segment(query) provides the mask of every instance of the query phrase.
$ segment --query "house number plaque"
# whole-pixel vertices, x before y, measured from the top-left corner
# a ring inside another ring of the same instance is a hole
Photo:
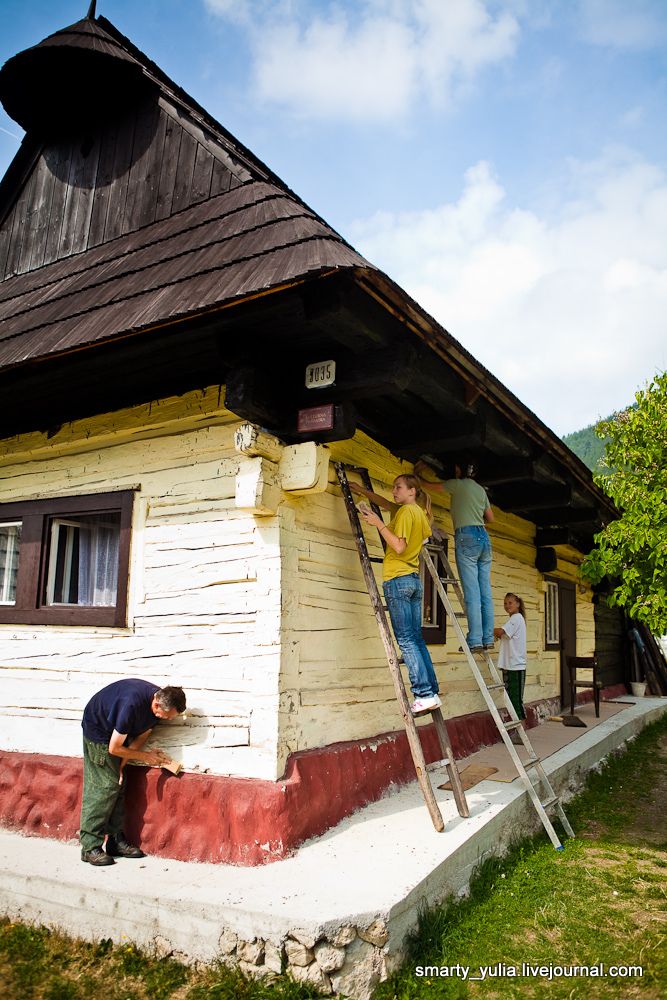
[[[328,387],[333,384],[335,380],[336,370],[336,364],[334,360],[329,360],[310,364],[305,368],[305,387],[309,389]]]

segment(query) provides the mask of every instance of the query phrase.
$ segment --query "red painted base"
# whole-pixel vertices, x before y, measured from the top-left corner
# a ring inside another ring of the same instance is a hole
[[[390,784],[405,784],[414,780],[414,770],[405,733],[391,733],[369,740],[337,744],[290,756],[284,778],[277,782],[187,773],[176,776],[155,769],[127,768],[126,835],[150,854],[190,861],[221,862],[250,866],[282,859],[307,839],[321,834],[363,806],[378,799]],[[77,836],[81,793],[82,762],[79,758],[49,757],[0,751],[0,825],[29,834],[67,840]],[[489,713],[478,713],[447,721],[455,758],[463,757],[497,741],[498,735]],[[427,763],[441,757],[433,725],[420,730]],[[547,710],[558,711],[547,703],[527,706],[530,725]],[[604,692],[607,698],[627,693],[621,684]]]

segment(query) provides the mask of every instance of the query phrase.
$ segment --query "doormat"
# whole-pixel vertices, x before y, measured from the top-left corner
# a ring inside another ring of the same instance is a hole
[[[481,781],[498,771],[498,768],[486,765],[478,764],[471,764],[464,768],[460,773],[462,786],[464,791],[469,789]],[[453,790],[450,781],[438,786],[439,789],[448,790]]]

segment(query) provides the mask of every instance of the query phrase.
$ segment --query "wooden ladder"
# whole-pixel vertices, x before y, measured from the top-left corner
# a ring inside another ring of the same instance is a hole
[[[453,627],[474,677],[508,752],[537,813],[554,847],[559,851],[563,848],[547,812],[553,806],[568,837],[573,837],[574,833],[563,809],[560,797],[556,794],[509,697],[504,684],[489,652],[483,649],[478,654],[485,662],[491,677],[490,683],[485,680],[473,653],[468,645],[457,614],[453,608],[445,588],[450,583],[465,616],[465,604],[462,589],[452,570],[447,555],[442,534],[436,531],[431,548],[439,555],[446,572],[446,577],[440,578],[431,554],[426,548],[422,549],[422,558],[437,590],[446,613]],[[529,758],[524,764],[519,756],[516,745],[512,743],[511,732],[517,732]],[[503,721],[494,699],[498,695],[502,697],[503,705],[510,717],[510,722]],[[535,784],[531,779],[531,772],[538,776]],[[541,784],[542,798],[538,793]]]
[[[469,815],[468,806],[450,743],[445,722],[440,707],[420,714],[431,714],[443,758],[427,766],[414,717],[411,710],[400,669],[401,660],[397,654],[383,602],[380,595],[371,563],[383,561],[378,558],[370,557],[356,507],[347,477],[347,466],[336,462],[335,466],[358,553],[366,585],[371,601],[384,647],[416,772],[417,778],[435,829],[439,832],[444,831],[444,822],[427,772],[445,765],[459,814],[466,819]],[[354,468],[367,488],[371,489],[370,478],[366,469]],[[381,517],[379,508],[371,502],[372,509]]]

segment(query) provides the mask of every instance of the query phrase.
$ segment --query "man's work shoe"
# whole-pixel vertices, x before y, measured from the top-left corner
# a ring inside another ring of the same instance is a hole
[[[144,852],[139,848],[130,844],[122,836],[115,838],[108,835],[106,847],[106,854],[112,857],[137,858],[142,858],[146,856]]]
[[[99,846],[86,851],[81,851],[81,860],[95,866],[105,866],[112,865],[116,862]]]

